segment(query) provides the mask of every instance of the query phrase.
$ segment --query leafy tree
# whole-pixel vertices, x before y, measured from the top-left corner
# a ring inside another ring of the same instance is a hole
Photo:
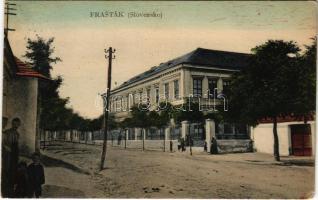
[[[37,35],[37,39],[33,40],[29,38],[27,41],[27,51],[25,55],[26,58],[28,58],[29,62],[34,69],[46,76],[50,78],[51,76],[52,63],[56,63],[62,60],[58,57],[53,57],[54,51],[55,48],[52,46],[54,41],[54,38],[50,38],[47,40]]]
[[[143,149],[144,151],[144,140],[146,132],[147,129],[151,127],[151,121],[149,117],[148,116],[149,111],[148,109],[144,109],[144,110],[137,106],[133,106],[131,109],[131,122],[130,120],[131,125],[135,127],[140,128],[142,129],[142,133]]]
[[[53,129],[54,125],[50,124],[58,121],[58,119],[51,121],[45,121],[45,115],[49,113],[53,113],[52,115],[47,117],[46,119],[60,116],[53,111],[55,109],[59,111],[62,109],[54,107],[62,105],[64,107],[66,102],[69,100],[65,99],[58,98],[57,90],[61,83],[62,82],[60,77],[51,81],[39,80],[38,87],[38,91],[37,126],[36,137],[38,142],[40,138],[40,130],[47,129]],[[50,70],[52,69],[52,64],[62,60],[57,57],[53,57],[54,49],[55,48],[51,46],[54,40],[55,39],[51,38],[47,41],[42,38],[38,36],[35,40],[29,39],[27,41],[27,50],[24,57],[26,57],[30,65],[37,71],[41,73],[49,78],[51,78]],[[36,148],[39,148],[37,143]],[[60,128],[59,126],[55,128]]]
[[[292,41],[287,42],[280,40],[270,40],[265,43],[252,49],[253,54],[251,55],[249,65],[239,72],[233,75],[232,82],[229,93],[229,111],[225,116],[226,120],[246,123],[254,126],[258,124],[260,120],[267,118],[272,119],[273,123],[274,149],[275,160],[280,161],[279,148],[279,143],[277,129],[277,121],[278,117],[283,117],[293,115],[297,112],[295,97],[303,95],[298,91],[302,91],[305,87],[298,83],[297,76],[307,76],[299,66],[299,56],[300,49],[296,43]],[[305,102],[301,102],[297,108],[304,106]],[[304,112],[303,114],[308,114],[309,109]]]
[[[199,122],[203,122],[204,118],[203,112],[201,111],[198,103],[190,102],[188,100],[188,102],[184,104],[182,108],[178,106],[179,107],[173,107],[172,112],[171,110],[172,116],[175,119],[176,123],[180,123],[183,121],[188,121],[192,123]]]
[[[92,131],[97,131],[102,129],[103,115],[100,116],[96,118],[91,120],[89,124],[89,130]]]
[[[53,45],[54,38],[45,39],[38,36],[35,40],[29,39],[27,41],[27,50],[24,56],[27,58],[28,62],[35,70],[51,79],[51,81],[39,79],[38,96],[38,117],[38,131],[40,130],[68,130],[66,129],[85,131],[90,131],[99,130],[101,126],[102,117],[97,118],[92,120],[84,118],[67,106],[70,98],[61,98],[59,94],[59,89],[63,82],[61,75],[54,78],[51,77],[51,70],[53,69],[53,65],[62,60],[58,57],[53,56],[55,48]]]
[[[303,118],[306,124],[309,116],[309,112],[311,115],[315,109],[316,105],[316,64],[317,42],[316,38],[312,38],[313,42],[310,46],[305,45],[306,49],[304,53],[299,58],[299,62],[297,66],[298,68],[298,73],[296,74],[294,86],[295,94],[294,100],[295,104],[294,106],[295,110],[295,116],[299,118]]]

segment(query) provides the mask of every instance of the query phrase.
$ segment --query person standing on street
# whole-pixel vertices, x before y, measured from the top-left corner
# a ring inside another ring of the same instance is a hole
[[[2,139],[2,168],[3,166],[2,173],[3,171],[2,178],[2,193],[3,197],[13,197],[14,188],[14,184],[13,186],[15,176],[17,169],[19,157],[19,135],[18,128],[20,127],[21,123],[20,119],[15,117],[12,121],[12,127],[9,129],[3,132]]]
[[[36,152],[32,154],[32,160],[33,162],[29,165],[27,169],[28,173],[30,188],[30,193],[29,197],[31,198],[35,196],[37,198],[39,198],[42,194],[42,186],[45,182],[44,168],[40,162],[40,154]]]

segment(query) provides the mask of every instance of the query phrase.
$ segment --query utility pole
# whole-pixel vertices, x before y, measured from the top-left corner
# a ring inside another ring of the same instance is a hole
[[[103,148],[101,157],[101,161],[100,170],[103,170],[106,156],[107,144],[108,134],[109,126],[109,122],[108,118],[109,114],[109,104],[111,85],[111,78],[112,64],[112,60],[115,59],[115,54],[113,57],[113,52],[114,54],[116,50],[114,49],[113,51],[112,47],[109,47],[108,51],[106,48],[104,51],[106,53],[105,58],[108,59],[108,69],[107,82],[107,86],[106,97],[104,93],[103,96],[103,100],[105,101],[104,108],[104,120],[103,118],[104,129]]]
[[[5,11],[6,9],[5,13],[6,17],[6,26],[4,30],[5,30],[5,36],[8,37],[8,31],[15,31],[15,29],[13,29],[9,28],[9,15],[15,15],[17,14],[12,12],[18,9],[16,9],[9,6],[15,6],[17,5],[13,3],[9,3],[7,1],[5,4],[6,6]]]

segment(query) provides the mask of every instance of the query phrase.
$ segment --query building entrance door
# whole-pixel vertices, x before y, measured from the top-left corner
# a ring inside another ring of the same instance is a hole
[[[311,132],[310,125],[304,124],[300,124],[302,125],[291,125],[291,134],[292,150],[292,154],[296,156],[311,156],[312,154],[311,136]]]

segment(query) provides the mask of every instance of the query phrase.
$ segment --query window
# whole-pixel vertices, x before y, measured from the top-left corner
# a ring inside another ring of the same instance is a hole
[[[151,99],[150,94],[151,90],[149,89],[146,90],[147,96],[147,103],[150,103],[150,97]]]
[[[165,99],[167,99],[168,101],[169,97],[169,83],[165,83],[164,86],[164,91]]]
[[[156,102],[158,105],[159,101],[159,88],[157,88],[159,87],[155,88],[155,96]]]
[[[133,105],[135,104],[135,95],[136,94],[133,93],[129,94],[130,99],[129,97],[130,100],[131,98],[131,100],[130,104]]]
[[[193,81],[193,96],[196,97],[201,97],[202,95],[202,79],[194,78]]]
[[[121,110],[121,98],[117,100],[117,105],[116,110],[117,112]]]
[[[228,80],[223,80],[223,89],[222,93],[225,94],[227,94],[228,89],[229,91],[230,81]]]
[[[121,96],[120,99],[121,108],[120,106],[121,110],[120,110],[121,112],[124,108],[125,100],[123,96]]]
[[[213,98],[214,93],[214,89],[217,88],[217,80],[215,79],[209,79],[208,82],[209,96],[208,98]],[[217,93],[216,94],[217,96]]]
[[[179,99],[179,80],[174,80],[174,97],[175,99]]]
[[[142,91],[140,91],[139,94],[139,103],[142,103]]]

